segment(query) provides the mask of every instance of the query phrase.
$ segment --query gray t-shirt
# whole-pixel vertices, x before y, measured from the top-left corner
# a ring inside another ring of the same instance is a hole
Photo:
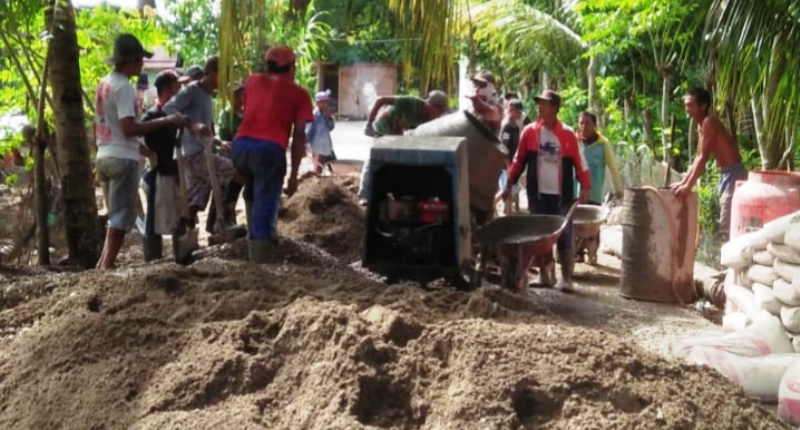
[[[168,103],[164,105],[163,110],[168,114],[181,114],[191,119],[192,121],[203,124],[210,128],[213,128],[213,100],[212,95],[204,90],[199,82],[188,85],[181,89]],[[183,154],[186,156],[191,156],[202,152],[206,148],[202,141],[194,136],[187,127],[183,134],[181,144],[183,148]]]

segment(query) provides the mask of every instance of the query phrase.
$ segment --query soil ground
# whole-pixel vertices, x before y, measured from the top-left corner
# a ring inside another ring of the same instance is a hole
[[[671,357],[670,346],[680,338],[721,332],[705,313],[692,306],[680,307],[625,300],[618,295],[619,260],[601,254],[599,267],[577,264],[577,293],[568,295],[548,289],[532,289],[520,295],[489,284],[469,293],[440,284],[424,289],[414,285],[387,285],[351,264],[360,255],[359,224],[364,225],[350,177],[307,178],[296,195],[284,203],[277,242],[269,265],[248,264],[246,240],[202,249],[191,267],[178,266],[165,259],[145,266],[133,233],[117,271],[57,272],[36,268],[0,268],[0,428],[29,429],[221,429],[377,429],[660,429],[785,428],[773,415],[745,398],[740,390],[710,369],[682,364]]]

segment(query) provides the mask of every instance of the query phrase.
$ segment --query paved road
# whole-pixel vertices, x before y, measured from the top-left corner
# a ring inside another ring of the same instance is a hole
[[[365,125],[365,121],[338,121],[332,133],[332,137],[334,150],[338,159],[344,160],[348,159],[365,160],[369,153],[373,139],[363,134]]]

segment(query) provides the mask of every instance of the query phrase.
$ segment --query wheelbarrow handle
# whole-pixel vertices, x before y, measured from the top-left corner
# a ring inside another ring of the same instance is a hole
[[[575,200],[574,202],[565,216],[567,222],[571,221],[573,216],[576,209],[579,205],[579,200]]]

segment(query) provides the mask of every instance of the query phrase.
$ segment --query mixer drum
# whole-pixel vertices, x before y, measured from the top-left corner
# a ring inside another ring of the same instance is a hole
[[[483,123],[467,111],[459,111],[441,117],[421,125],[409,133],[409,136],[420,137],[435,137],[439,136],[464,137],[466,141],[467,149],[470,206],[474,209],[491,214],[494,210],[494,199],[500,174],[504,168],[508,154],[507,150]]]

